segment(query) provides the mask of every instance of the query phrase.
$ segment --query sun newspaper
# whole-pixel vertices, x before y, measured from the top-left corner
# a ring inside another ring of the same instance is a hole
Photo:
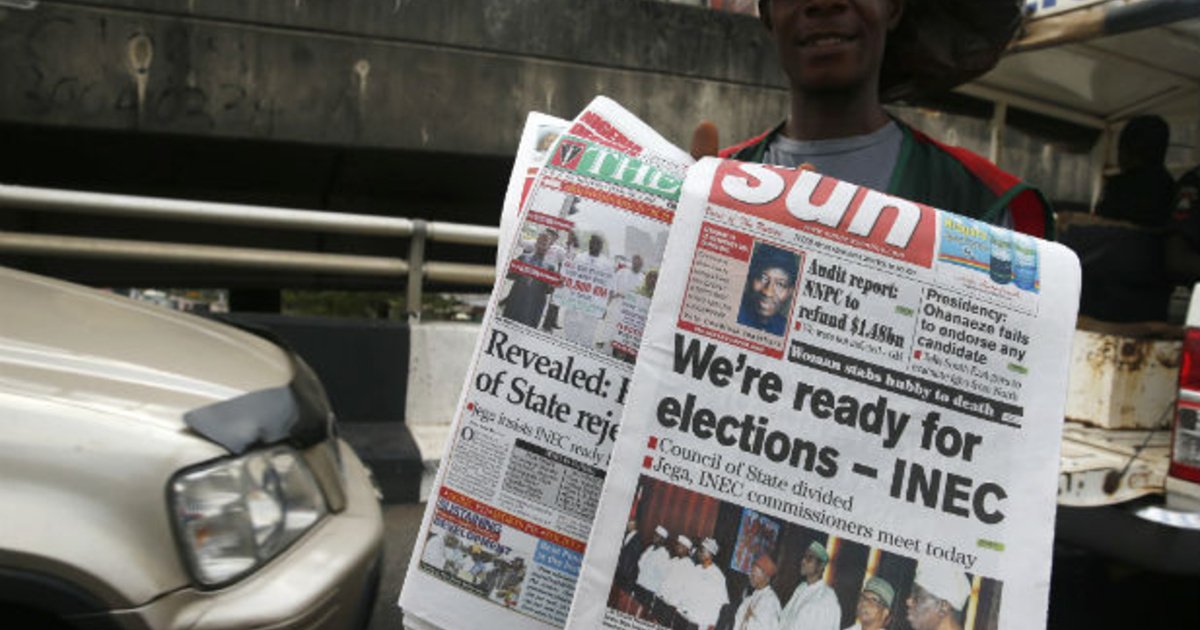
[[[485,621],[491,629],[560,628],[565,621],[628,391],[641,333],[685,172],[692,159],[609,99],[599,97],[564,130],[554,118],[530,117],[506,201],[506,226],[500,251],[502,263],[452,428],[452,438],[427,507],[400,598],[406,626],[416,628],[476,629]]]
[[[1043,628],[1048,602],[1056,485],[1069,353],[1080,282],[1078,260],[1066,248],[807,171],[705,158],[687,176],[628,396],[629,400],[570,615],[568,628],[702,628],[837,630],[849,628]]]

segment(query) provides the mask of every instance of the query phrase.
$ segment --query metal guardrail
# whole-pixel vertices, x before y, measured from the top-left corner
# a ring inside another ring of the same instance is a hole
[[[348,213],[41,188],[0,184],[0,208],[171,221],[187,221],[207,224],[386,237],[402,237],[410,239],[407,257],[388,257],[101,238],[49,235],[0,231],[0,253],[134,261],[200,264],[229,267],[379,276],[407,276],[407,302],[410,306],[410,317],[418,314],[424,280],[453,284],[485,285],[495,281],[494,266],[425,260],[425,240],[457,244],[496,247],[500,233],[497,227]]]

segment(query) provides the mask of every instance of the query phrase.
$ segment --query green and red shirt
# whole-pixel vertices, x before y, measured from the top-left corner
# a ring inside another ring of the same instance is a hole
[[[1014,230],[1042,238],[1054,238],[1054,220],[1050,205],[1041,192],[983,158],[963,148],[946,145],[897,120],[903,135],[901,146],[886,192],[893,195],[980,220],[997,224],[1001,222],[1006,210]],[[783,128],[781,124],[773,129],[720,152],[721,157],[750,162],[763,162],[768,146]]]

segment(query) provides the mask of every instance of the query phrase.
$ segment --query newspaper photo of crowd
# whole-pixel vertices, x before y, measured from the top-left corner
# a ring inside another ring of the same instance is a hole
[[[611,615],[619,616],[633,627],[714,630],[993,630],[999,627],[1001,582],[971,574],[944,562],[912,558],[871,547],[710,497],[643,475],[632,507],[607,604]]]
[[[511,256],[498,304],[500,317],[589,350],[633,364],[649,303],[656,286],[662,250],[669,226],[632,213],[618,222],[598,202],[554,190],[538,190],[530,201],[530,207]]]
[[[422,551],[421,560],[423,567],[459,584],[470,591],[510,608],[515,607],[519,599],[526,574],[526,559],[519,556],[509,557],[512,553],[498,554],[465,540],[446,530],[431,528]]]

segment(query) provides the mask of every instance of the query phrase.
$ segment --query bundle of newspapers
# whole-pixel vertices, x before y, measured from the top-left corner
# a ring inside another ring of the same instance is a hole
[[[600,96],[572,122],[532,113],[523,134],[504,207],[496,283],[400,598],[407,628],[654,628],[830,630],[849,628],[1036,628],[1045,624],[1067,364],[1079,290],[1079,261],[1061,246],[801,169],[689,156],[612,101]]]

